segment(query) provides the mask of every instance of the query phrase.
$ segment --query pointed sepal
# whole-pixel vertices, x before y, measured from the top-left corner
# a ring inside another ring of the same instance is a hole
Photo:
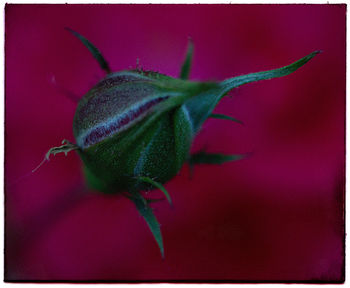
[[[84,45],[91,53],[93,56],[98,62],[102,70],[103,69],[107,74],[111,73],[111,70],[108,63],[104,58],[98,49],[88,40],[80,34],[77,32],[67,27],[65,29],[71,33],[81,41]]]
[[[48,160],[49,160],[50,155],[55,155],[59,153],[64,153],[67,157],[67,153],[73,150],[78,150],[79,148],[78,146],[72,143],[67,140],[63,140],[62,143],[63,145],[56,147],[51,148],[46,154],[45,158]]]
[[[133,201],[140,215],[144,218],[150,229],[159,247],[162,257],[163,259],[164,257],[164,249],[162,236],[160,228],[160,225],[155,216],[153,212],[151,207],[148,204],[147,200],[139,193],[134,193],[128,198]]]
[[[78,150],[79,148],[77,145],[72,143],[67,140],[63,140],[62,143],[63,145],[57,147],[53,147],[49,149],[49,150],[46,154],[43,160],[36,168],[32,170],[33,173],[42,166],[45,162],[50,160],[50,155],[55,155],[59,153],[64,153],[66,157],[69,151]]]
[[[242,159],[246,157],[246,155],[245,154],[241,154],[227,155],[219,153],[209,153],[202,151],[195,153],[190,156],[189,161],[190,166],[192,166],[198,164],[222,164],[226,162],[234,161]]]
[[[285,76],[293,72],[305,64],[322,51],[316,51],[287,66],[278,69],[244,75],[228,79],[218,83],[217,87],[213,87],[212,89],[204,91],[186,102],[186,109],[191,120],[194,133],[197,133],[200,129],[202,125],[208,118],[222,98],[231,90],[236,87],[252,82]]]
[[[193,54],[193,43],[191,39],[189,38],[188,46],[186,54],[186,57],[182,65],[180,74],[180,78],[184,80],[187,80],[189,77],[190,73],[191,65]]]
[[[149,177],[142,176],[138,176],[137,179],[143,182],[148,183],[161,190],[164,194],[168,201],[170,205],[172,205],[172,201],[169,194],[165,188],[162,184],[154,180]]]
[[[314,57],[323,51],[315,51],[291,64],[277,69],[248,74],[236,77],[230,78],[220,83],[225,92],[226,93],[233,89],[237,87],[245,84],[262,80],[266,80],[286,76],[290,74],[298,69],[304,65]]]
[[[211,118],[220,119],[233,121],[243,125],[245,124],[241,121],[237,119],[230,116],[229,116],[222,114],[215,114],[211,113],[209,117]]]

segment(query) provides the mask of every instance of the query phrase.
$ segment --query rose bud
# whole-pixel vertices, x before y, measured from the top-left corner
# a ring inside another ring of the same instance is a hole
[[[80,40],[91,52],[107,75],[99,82],[80,100],[74,116],[73,129],[76,145],[65,140],[62,146],[51,148],[46,155],[45,160],[52,154],[76,150],[83,162],[86,178],[90,187],[105,193],[120,193],[133,201],[139,212],[145,219],[157,242],[164,258],[164,249],[159,224],[150,207],[151,199],[146,199],[140,191],[160,189],[171,204],[170,196],[163,185],[177,174],[186,161],[192,166],[200,163],[215,164],[241,159],[245,155],[227,155],[202,152],[190,155],[190,149],[194,138],[209,117],[239,121],[227,115],[211,114],[215,107],[228,92],[237,87],[252,82],[285,76],[293,72],[305,64],[321,51],[316,51],[287,66],[278,69],[244,75],[217,82],[194,82],[188,80],[191,63],[193,47],[191,41],[178,79],[155,72],[138,69],[113,72],[97,48],[85,38],[71,29],[67,29]]]

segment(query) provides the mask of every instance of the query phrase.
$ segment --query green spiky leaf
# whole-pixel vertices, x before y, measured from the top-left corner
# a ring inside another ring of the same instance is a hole
[[[188,46],[187,50],[186,57],[182,65],[180,76],[181,79],[186,80],[189,78],[190,71],[193,54],[193,44],[191,39],[189,39]]]
[[[98,49],[88,40],[80,34],[77,32],[67,27],[65,29],[71,33],[75,36],[85,45],[92,54],[93,56],[98,62],[101,68],[107,72],[107,74],[111,73],[111,70],[108,63],[104,58]]]
[[[194,133],[197,133],[200,129],[202,124],[206,121],[221,99],[231,90],[239,86],[252,82],[280,77],[288,75],[296,70],[305,64],[322,51],[316,51],[289,65],[278,69],[256,73],[249,74],[236,77],[230,78],[219,83],[217,87],[213,87],[211,90],[207,90],[188,100],[185,105],[192,123]]]
[[[239,160],[245,157],[247,155],[241,154],[231,155],[227,155],[219,153],[209,153],[201,151],[202,152],[195,153],[191,155],[189,161],[190,165],[201,164],[222,164],[226,162],[234,161]]]
[[[227,92],[239,86],[249,83],[262,80],[266,80],[286,76],[290,74],[307,63],[309,61],[318,54],[323,51],[314,51],[308,55],[289,65],[277,69],[244,75],[228,79],[220,83]]]
[[[32,170],[33,173],[38,169],[47,161],[49,161],[50,157],[50,155],[55,155],[59,153],[64,153],[67,157],[67,153],[74,150],[78,150],[79,148],[78,146],[72,143],[67,140],[63,140],[62,143],[64,145],[56,147],[52,147],[46,154],[44,159],[43,160],[36,168]]]
[[[210,116],[208,117],[218,119],[230,120],[238,123],[243,125],[244,123],[241,121],[232,117],[222,114],[210,114]]]
[[[167,199],[170,204],[171,205],[172,205],[172,201],[169,194],[165,188],[161,183],[157,182],[152,179],[148,177],[140,176],[142,177],[137,177],[138,179],[142,181],[150,184],[159,189],[163,192]]]
[[[148,225],[159,247],[162,257],[163,259],[164,257],[164,249],[162,236],[161,234],[159,222],[157,220],[153,212],[151,207],[148,205],[147,201],[141,194],[137,193],[133,193],[131,197],[129,197],[134,203],[138,211],[143,218],[144,218]]]
[[[59,153],[64,153],[67,157],[67,153],[73,150],[76,150],[80,148],[76,145],[72,143],[67,140],[63,140],[62,143],[64,145],[60,146],[51,148],[46,154],[45,158],[48,160],[49,160],[50,155],[55,155]]]

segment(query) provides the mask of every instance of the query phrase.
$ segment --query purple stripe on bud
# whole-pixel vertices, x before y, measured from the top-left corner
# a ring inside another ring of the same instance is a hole
[[[153,99],[123,114],[114,120],[114,121],[104,125],[105,126],[98,126],[92,129],[89,134],[86,135],[83,140],[83,147],[88,147],[101,141],[107,137],[112,135],[116,133],[120,130],[125,126],[131,123],[131,122],[144,115],[154,106],[159,103],[169,98],[171,96],[166,96],[154,99]]]

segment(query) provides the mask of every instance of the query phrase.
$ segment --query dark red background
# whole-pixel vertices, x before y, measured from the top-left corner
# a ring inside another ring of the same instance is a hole
[[[6,10],[6,176],[6,280],[166,280],[283,281],[342,281],[344,265],[343,195],[344,191],[345,51],[345,5],[83,5],[7,5]],[[194,144],[193,151],[204,147],[208,151],[230,153],[254,152],[251,158],[219,166],[198,166],[191,180],[186,166],[166,187],[172,196],[174,209],[165,202],[155,204],[155,212],[162,226],[166,259],[162,260],[157,246],[149,230],[131,202],[121,197],[106,196],[96,192],[82,193],[81,162],[76,154],[58,155],[33,174],[29,173],[43,158],[48,149],[66,139],[73,141],[72,122],[76,104],[51,82],[54,77],[59,85],[80,96],[87,92],[103,75],[96,62],[80,42],[63,28],[69,27],[86,36],[100,49],[115,71],[135,67],[137,57],[142,67],[177,77],[185,52],[188,36],[192,36],[195,50],[191,80],[222,80],[233,76],[285,66],[317,49],[325,51],[292,75],[282,78],[246,85],[234,91],[219,104],[216,111],[226,113],[243,121],[244,126],[223,120],[212,119],[206,122]]]

